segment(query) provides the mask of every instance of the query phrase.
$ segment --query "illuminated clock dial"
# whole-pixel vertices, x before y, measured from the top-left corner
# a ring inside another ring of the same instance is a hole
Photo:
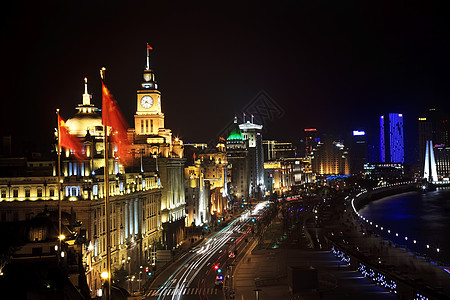
[[[145,108],[149,108],[153,106],[153,101],[152,97],[151,97],[147,95],[141,98],[141,102],[140,102],[142,107]]]

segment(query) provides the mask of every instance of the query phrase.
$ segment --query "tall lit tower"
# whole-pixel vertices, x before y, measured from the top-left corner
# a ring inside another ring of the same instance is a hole
[[[143,74],[143,81],[140,88],[137,92],[137,109],[135,117],[135,129],[137,135],[159,135],[159,130],[164,128],[164,115],[161,110],[161,92],[159,91],[154,72],[150,69],[149,62],[149,51],[151,47],[147,46],[147,64]],[[170,134],[166,138],[170,138]]]
[[[403,114],[397,113],[391,113],[386,116],[380,116],[380,161],[388,163],[404,163],[404,148],[403,125]]]
[[[259,193],[264,192],[265,187],[264,184],[264,157],[262,139],[262,131],[263,125],[253,123],[253,117],[252,122],[248,121],[245,123],[239,125],[239,129],[241,130],[243,137],[247,142],[248,156],[249,180],[249,195],[252,197],[256,197]]]
[[[433,144],[431,140],[429,142],[427,139],[426,144],[425,156],[423,177],[427,179],[427,181],[434,182],[438,181],[438,178],[436,164],[434,153]]]

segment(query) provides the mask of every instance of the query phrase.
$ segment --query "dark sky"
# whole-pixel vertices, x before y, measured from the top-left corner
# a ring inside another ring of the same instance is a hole
[[[57,4],[47,5],[38,1],[28,2],[11,1],[3,10],[1,21],[1,55],[2,113],[0,133],[32,141],[39,146],[46,145],[56,124],[55,109],[59,107],[64,118],[72,116],[83,92],[83,78],[87,75],[94,104],[101,105],[99,68],[106,65],[108,85],[131,126],[136,108],[136,90],[140,84],[145,63],[146,41],[155,49],[151,52],[152,66],[163,94],[162,106],[166,116],[166,126],[187,142],[207,142],[215,138],[236,114],[241,118],[244,108],[251,112],[260,106],[257,96],[262,94],[270,100],[269,106],[276,114],[264,117],[264,138],[291,141],[299,139],[304,128],[315,127],[323,132],[342,133],[358,128],[375,131],[379,115],[391,112],[405,113],[406,135],[414,139],[417,115],[429,104],[434,103],[449,112],[450,28],[447,10],[430,1],[368,1],[277,1],[269,2],[217,1],[201,2],[173,1],[163,4],[152,1],[122,1],[121,5],[106,1],[61,1]]]

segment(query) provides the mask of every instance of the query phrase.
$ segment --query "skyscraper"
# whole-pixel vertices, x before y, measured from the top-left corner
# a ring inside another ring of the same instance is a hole
[[[419,145],[418,144],[419,151],[419,155],[418,160],[420,166],[423,166],[425,157],[425,152],[427,144],[427,141],[432,141],[434,146],[435,145],[441,148],[449,146],[449,133],[448,116],[437,108],[428,108],[419,116],[418,121],[418,131],[419,135],[418,137]]]
[[[366,134],[365,131],[359,130],[353,130],[350,145],[350,166],[351,174],[358,174],[362,172],[365,163],[367,163],[368,151]]]
[[[349,165],[348,154],[347,150],[342,141],[338,140],[334,140],[332,136],[328,135],[324,135],[320,142],[316,146],[311,153],[311,166],[313,173],[324,175],[349,175],[350,173]]]
[[[242,132],[243,138],[247,141],[248,157],[249,179],[249,193],[250,197],[255,197],[264,191],[264,159],[262,139],[262,131],[263,125],[255,124],[253,120],[239,125],[239,127]]]
[[[403,125],[403,114],[399,113],[391,113],[385,117],[384,115],[380,116],[380,161],[388,163],[404,163],[404,148]]]

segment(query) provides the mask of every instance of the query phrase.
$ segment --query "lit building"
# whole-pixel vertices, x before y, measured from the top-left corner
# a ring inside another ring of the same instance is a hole
[[[71,215],[81,223],[80,233],[87,238],[82,257],[88,283],[94,297],[103,284],[100,274],[107,270],[106,261],[106,235],[111,234],[111,271],[124,267],[134,273],[140,271],[139,266],[158,263],[156,251],[169,251],[180,244],[184,237],[185,205],[183,142],[172,135],[169,129],[164,128],[164,115],[161,109],[161,93],[158,89],[154,73],[150,69],[147,62],[142,86],[137,92],[137,110],[135,116],[135,128],[128,131],[128,138],[131,143],[130,151],[134,156],[134,165],[125,168],[115,156],[118,147],[110,143],[108,156],[109,174],[104,174],[104,132],[101,123],[101,113],[91,102],[91,97],[88,93],[86,79],[82,103],[77,106],[77,112],[74,117],[67,120],[66,125],[70,133],[76,136],[83,144],[86,158],[81,161],[75,160],[69,150],[62,151],[61,156],[62,189],[63,193],[61,204],[63,212]],[[0,179],[0,220],[4,222],[25,220],[47,209],[57,210],[58,200],[58,185],[54,163],[42,168],[42,174],[33,176],[26,172],[32,169],[38,170],[34,163],[47,164],[44,162],[30,162],[23,174],[8,175]],[[104,202],[105,190],[110,190],[111,218],[110,233],[106,232],[105,223],[105,206]],[[109,177],[109,187],[105,187],[104,182],[105,175]],[[18,162],[11,160],[4,164],[11,166]]]
[[[364,165],[364,174],[365,178],[369,179],[386,181],[393,180],[401,180],[404,175],[404,169],[403,164],[399,163],[368,163]]]
[[[193,165],[189,165],[185,167],[185,192],[186,212],[185,225],[186,227],[195,226],[199,226],[210,222],[210,189],[209,182],[205,181],[200,165],[200,160],[195,160]]]
[[[302,175],[303,171],[302,166],[302,161],[299,159],[284,159],[286,160],[281,160],[266,162],[264,163],[265,177],[265,183],[267,194],[274,193],[272,192],[284,193],[292,189],[294,185],[302,183],[303,180]]]
[[[101,273],[107,270],[106,263],[106,240],[104,192],[107,188],[110,192],[111,216],[111,270],[119,269],[127,263],[130,270],[137,270],[142,265],[149,265],[155,262],[156,246],[161,240],[161,221],[160,217],[161,199],[161,188],[159,174],[153,170],[143,170],[125,173],[123,168],[113,154],[115,147],[111,144],[109,148],[109,187],[104,187],[104,140],[100,113],[90,102],[90,96],[87,92],[87,83],[85,80],[85,90],[82,104],[78,105],[76,115],[65,122],[70,132],[75,135],[84,143],[86,158],[82,161],[75,160],[69,150],[65,150],[61,152],[62,194],[61,208],[63,213],[80,222],[79,234],[85,238],[86,242],[82,247],[82,262],[86,270],[86,278],[93,297],[102,286]],[[0,178],[0,222],[6,222],[26,220],[46,210],[58,211],[58,186],[55,163],[37,162],[27,162],[24,173]],[[134,257],[133,261],[127,261],[127,257]]]
[[[448,181],[450,177],[450,147],[445,147],[441,145],[436,145],[434,148],[434,154],[435,158],[436,168],[437,175],[441,180]]]
[[[215,147],[206,147],[206,144],[187,144],[186,151],[192,153],[193,158],[192,162],[188,163],[185,168],[186,204],[186,226],[206,224],[225,216],[228,212],[228,195],[227,184],[229,180],[227,165],[227,158],[225,150],[225,145],[222,138]]]
[[[403,115],[399,113],[391,113],[386,116],[380,116],[380,161],[384,163],[404,163],[404,147],[403,124]]]
[[[162,233],[163,243],[170,249],[178,247],[184,238],[185,214],[184,163],[183,152],[184,150],[183,141],[177,137],[173,137],[171,130],[165,128],[165,116],[162,110],[162,94],[158,87],[155,73],[150,69],[149,60],[149,52],[147,52],[147,64],[143,74],[143,81],[140,88],[137,91],[137,109],[134,118],[135,124],[135,128],[128,131],[128,138],[132,143],[131,150],[136,160],[141,160],[143,165],[154,166],[154,171],[158,172],[162,186],[161,193],[161,207],[160,212],[163,231]]]
[[[366,134],[365,131],[359,130],[354,130],[352,133],[351,142],[349,152],[350,166],[351,174],[360,174],[363,172],[364,164],[367,163],[367,157],[368,151]]]
[[[273,140],[264,140],[263,142],[264,156],[264,161],[271,161],[286,158],[292,158],[296,157],[297,148],[291,143],[289,142],[280,142]]]
[[[253,122],[247,121],[248,122],[238,125],[241,131],[244,139],[247,143],[247,147],[248,153],[247,157],[248,161],[249,191],[249,196],[253,198],[261,197],[264,192],[264,160],[262,138],[262,131],[263,125],[254,124]]]
[[[419,165],[422,166],[424,165],[425,152],[426,148],[426,141],[432,141],[436,145],[445,147],[449,146],[449,131],[448,116],[441,111],[436,108],[427,109],[419,116],[418,121],[419,160]]]
[[[305,155],[308,156],[310,155],[313,150],[317,145],[320,140],[319,136],[318,138],[318,133],[317,129],[313,128],[306,128],[305,130],[304,128],[305,137],[304,142],[305,140]]]
[[[209,183],[210,189],[210,205],[211,203],[210,214],[217,216],[223,216],[228,207],[228,195],[227,184],[228,180],[227,169],[227,156],[225,150],[225,145],[220,141],[217,146],[213,148],[209,148],[205,149],[199,153],[200,164],[204,180]]]
[[[238,124],[237,118],[235,116],[234,124],[226,141],[226,147],[227,159],[231,174],[231,179],[229,187],[230,194],[238,200],[249,197],[249,173],[248,160],[247,158],[248,154],[247,143]]]
[[[331,136],[326,135],[318,144],[316,148],[314,148],[311,154],[311,164],[312,172],[318,175],[350,175],[348,154],[347,150],[344,145],[342,141],[334,141]]]

